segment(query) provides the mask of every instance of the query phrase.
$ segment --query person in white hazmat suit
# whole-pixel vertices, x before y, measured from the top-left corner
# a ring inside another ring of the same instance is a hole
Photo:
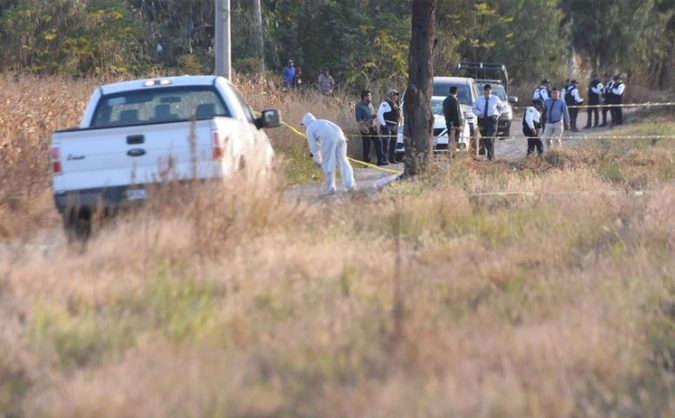
[[[347,158],[347,143],[343,132],[339,126],[327,120],[321,119],[316,119],[310,112],[303,116],[302,123],[306,129],[306,135],[309,147],[310,153],[316,165],[324,170],[325,178],[325,193],[330,196],[336,192],[336,166],[339,165],[343,185],[347,191],[351,191],[355,188],[355,184],[353,170]]]

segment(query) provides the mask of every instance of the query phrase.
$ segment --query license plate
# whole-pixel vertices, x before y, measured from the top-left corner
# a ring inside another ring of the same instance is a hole
[[[141,200],[146,199],[147,195],[146,190],[144,189],[130,189],[126,191],[127,199],[130,200]]]

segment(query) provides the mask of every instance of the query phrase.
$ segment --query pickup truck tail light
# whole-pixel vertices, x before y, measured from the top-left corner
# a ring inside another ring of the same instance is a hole
[[[52,174],[57,175],[62,174],[62,169],[60,149],[59,145],[54,145],[51,149],[51,164]]]
[[[223,157],[224,152],[220,142],[219,133],[215,130],[212,135],[213,155],[213,159],[216,160],[221,160]]]

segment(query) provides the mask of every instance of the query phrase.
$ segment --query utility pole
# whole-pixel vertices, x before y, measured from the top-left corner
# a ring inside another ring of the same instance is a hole
[[[215,0],[215,71],[216,75],[225,77],[229,79],[231,75],[231,45],[230,22],[230,0]]]

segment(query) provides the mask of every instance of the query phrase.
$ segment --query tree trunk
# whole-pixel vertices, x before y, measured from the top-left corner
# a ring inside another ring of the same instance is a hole
[[[405,119],[404,130],[404,138],[406,153],[404,161],[406,176],[412,176],[422,173],[425,169],[429,160],[431,146],[434,118],[430,106],[430,101],[432,96],[433,68],[432,62],[437,41],[436,26],[436,15],[437,7],[436,0],[412,0],[412,36],[409,53],[409,80],[404,99],[404,115]]]
[[[265,69],[265,64],[263,30],[263,25],[261,5],[261,0],[253,0],[254,26],[254,48],[255,56],[258,61],[258,72],[263,73]]]

